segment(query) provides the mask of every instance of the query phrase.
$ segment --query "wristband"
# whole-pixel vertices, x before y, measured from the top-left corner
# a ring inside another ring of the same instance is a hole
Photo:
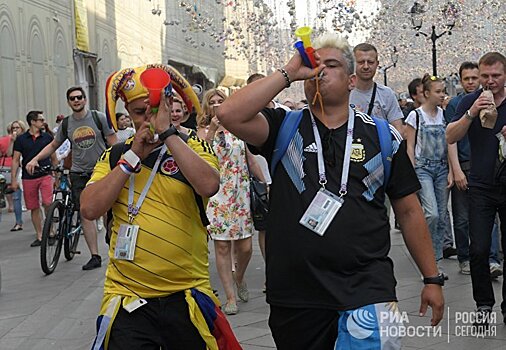
[[[289,88],[291,86],[291,82],[288,74],[284,68],[278,68],[277,70],[284,76],[285,80],[285,88]]]
[[[141,170],[141,164],[139,163],[135,168],[130,165],[125,159],[120,159],[117,164],[118,165],[122,166],[122,169],[124,169],[130,173],[139,173]]]
[[[175,126],[171,124],[170,127],[163,132],[159,134],[159,139],[162,143],[163,142],[170,136],[174,135],[178,135],[180,134],[176,127]]]
[[[130,172],[124,164],[120,164],[118,165],[121,170],[127,175],[129,175],[129,176],[133,174],[133,172]]]
[[[139,164],[140,164],[140,160],[139,156],[137,156],[133,150],[129,149],[129,150],[125,152],[121,158],[125,160],[130,166],[132,168],[136,169]]]

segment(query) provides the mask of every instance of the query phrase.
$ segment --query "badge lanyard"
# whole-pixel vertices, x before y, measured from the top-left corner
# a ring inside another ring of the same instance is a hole
[[[343,162],[343,167],[339,194],[342,199],[347,193],[347,188],[349,173],[353,135],[355,116],[354,111],[350,106],[347,127],[347,131],[345,152]],[[322,144],[320,136],[313,114],[310,109],[311,120],[315,139],[317,147],[318,164],[319,182],[324,190],[327,183]]]
[[[166,152],[167,146],[163,144],[157,158],[147,182],[142,191],[139,197],[135,206],[134,205],[134,180],[135,176],[134,174],[130,175],[129,182],[128,210],[129,223],[132,224],[136,216],[139,212],[139,210],[146,196],[148,191],[151,186],[163,156]]]

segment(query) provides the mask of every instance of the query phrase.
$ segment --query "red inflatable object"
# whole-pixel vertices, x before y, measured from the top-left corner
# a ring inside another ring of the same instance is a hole
[[[140,80],[142,84],[149,92],[149,103],[151,107],[158,107],[160,102],[160,96],[161,92],[171,81],[170,77],[168,73],[162,69],[158,68],[150,68],[142,72],[140,76]]]

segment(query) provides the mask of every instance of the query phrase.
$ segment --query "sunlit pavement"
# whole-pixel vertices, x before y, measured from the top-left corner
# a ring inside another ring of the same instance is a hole
[[[54,274],[45,277],[40,267],[39,257],[40,249],[29,247],[34,235],[28,213],[24,213],[24,231],[9,232],[14,223],[14,215],[4,212],[0,228],[0,264],[2,275],[2,285],[0,293],[0,350],[20,349],[24,350],[37,349],[90,349],[95,332],[95,321],[99,308],[107,259],[103,259],[103,268],[85,272],[80,268],[90,258],[83,238],[79,241],[82,253],[69,262],[65,261],[63,254]],[[475,307],[472,298],[470,277],[459,274],[457,260],[445,260],[443,266],[450,278],[444,289],[446,302],[445,317],[441,324],[441,329],[430,329],[430,314],[422,318],[418,316],[420,293],[422,286],[419,274],[408,254],[398,231],[392,231],[392,245],[391,256],[394,261],[398,286],[397,290],[400,310],[406,312],[403,316],[405,337],[403,343],[405,349],[506,349],[506,328],[503,324],[498,305],[495,309],[498,323],[492,325],[489,335],[484,338],[473,336],[470,318]],[[264,264],[257,243],[257,237],[254,237],[254,253],[246,275],[250,293],[250,301],[246,303],[239,302],[239,314],[228,317],[236,335],[245,350],[271,349],[275,347],[267,323],[269,308],[262,293]],[[224,296],[215,268],[213,247],[210,243],[211,274],[213,286],[218,289],[220,297]],[[106,257],[106,247],[102,233],[99,238],[101,256]],[[496,297],[500,294],[502,278],[493,283]]]

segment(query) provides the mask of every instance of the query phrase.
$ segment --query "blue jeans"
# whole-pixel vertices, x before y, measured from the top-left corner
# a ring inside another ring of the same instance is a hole
[[[490,277],[489,260],[492,232],[497,212],[501,222],[501,231],[506,233],[506,188],[501,189],[497,188],[489,189],[469,187],[469,215],[470,261],[473,296],[477,306],[493,306],[495,302],[494,294]],[[501,308],[504,313],[506,310],[506,284],[503,279],[502,294],[502,300]],[[502,243],[503,252],[506,247],[506,235],[502,234]]]
[[[492,232],[491,244],[491,248],[489,258],[489,263],[494,263],[501,264],[501,260],[499,256],[499,221],[497,215],[494,222],[494,226]]]
[[[14,211],[16,220],[16,224],[22,225],[23,224],[22,215],[22,192],[21,188],[17,188],[19,189],[12,193],[14,207]]]
[[[443,240],[445,229],[445,222],[439,218],[445,218],[445,213],[447,209],[447,186],[448,166],[445,161],[433,161],[427,160],[423,161],[417,159],[415,170],[418,178],[422,187],[419,193],[419,196],[429,230],[431,234],[433,247],[436,261],[443,259]]]
[[[455,186],[451,190],[453,223],[455,238],[455,242],[457,250],[457,258],[460,263],[465,262],[470,260],[469,251],[469,196],[467,190],[460,190]],[[492,240],[489,257],[489,263],[501,263],[499,256],[499,242],[498,221],[496,217],[492,234]],[[464,170],[465,177],[469,179],[469,170]]]
[[[446,209],[444,217],[439,220],[443,220],[443,224],[445,228],[444,232],[443,245],[443,249],[450,248],[452,248],[454,244],[452,226],[448,209],[448,202],[446,205]],[[447,193],[447,198],[449,197]]]

